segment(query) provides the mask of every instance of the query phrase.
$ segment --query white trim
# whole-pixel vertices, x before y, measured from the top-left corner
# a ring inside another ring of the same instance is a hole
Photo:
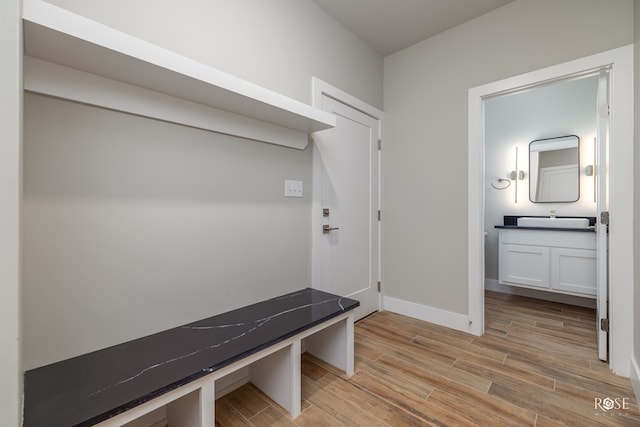
[[[312,144],[312,213],[311,217],[312,235],[312,288],[321,290],[321,271],[322,235],[321,230],[322,225],[321,206],[321,167],[320,158],[316,146]],[[351,107],[377,120],[379,128],[379,138],[383,140],[383,128],[384,112],[345,92],[316,77],[312,77],[312,106],[317,109],[321,109],[323,94],[341,103]],[[381,254],[382,242],[382,221],[379,221],[378,258],[378,280],[382,280]],[[382,153],[379,155],[379,209],[382,210],[383,204],[382,195]],[[381,291],[378,304],[380,310],[383,306],[383,294]]]
[[[611,320],[610,345],[610,367],[615,374],[629,377],[629,361],[633,348],[633,234],[631,229],[633,220],[633,44],[594,55],[470,89],[469,94],[468,223],[469,316],[473,321],[472,333],[479,335],[484,333],[484,202],[484,133],[483,102],[487,98],[556,81],[611,66],[611,154],[610,177],[610,206],[611,216],[610,247],[611,271],[610,282]]]
[[[630,368],[631,373],[630,374],[631,383],[636,397],[636,402],[640,402],[640,367],[636,359],[632,355],[631,359]]]
[[[470,332],[469,318],[465,315],[441,309],[391,297],[385,295],[384,302],[385,310],[439,325],[465,332]]]
[[[328,96],[336,100],[376,119],[381,120],[384,118],[384,112],[370,105],[342,90],[316,77],[312,77],[312,107],[319,109],[321,104],[322,95]]]
[[[610,161],[609,170],[610,176],[609,199],[610,221],[611,225],[609,231],[609,266],[610,330],[609,334],[610,352],[610,366],[615,374],[629,377],[629,358],[633,354],[634,320],[633,304],[634,260],[633,226],[634,220],[634,113],[633,94],[633,45],[620,49],[611,71],[610,104]]]
[[[468,130],[469,134],[468,161],[468,292],[468,305],[469,317],[472,322],[471,333],[481,337],[484,333],[484,292],[485,262],[484,258],[485,244],[484,217],[485,208],[484,203],[484,182],[485,170],[484,147],[484,113],[482,96],[485,92],[476,88],[469,90],[468,108],[469,112],[469,119]]]
[[[3,23],[0,27],[0,50],[3,64],[0,68],[0,238],[0,307],[1,316],[0,331],[0,412],[1,425],[9,426],[22,425],[23,384],[23,336],[24,312],[22,304],[22,260],[21,251],[23,183],[22,141],[23,137],[22,44],[22,31],[19,20],[22,1],[11,0],[0,3],[0,11]]]

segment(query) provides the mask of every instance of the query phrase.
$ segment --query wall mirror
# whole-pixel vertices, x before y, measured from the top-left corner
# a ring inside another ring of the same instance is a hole
[[[529,173],[530,189],[529,193],[531,202],[540,203],[576,202],[579,198],[579,137],[575,135],[535,140],[529,144]]]

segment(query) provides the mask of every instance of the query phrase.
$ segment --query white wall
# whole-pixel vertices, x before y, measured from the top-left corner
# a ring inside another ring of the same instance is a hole
[[[30,94],[25,97],[24,224],[24,362],[27,369],[171,327],[310,285],[311,150],[300,151],[226,136]],[[64,4],[117,27],[303,101],[310,100],[312,74],[375,104],[382,104],[382,59],[308,0],[189,2],[90,2],[68,1]],[[284,179],[304,180],[305,199],[284,199]]]
[[[0,2],[0,56],[2,63],[0,70],[0,426],[21,426],[22,382],[21,349],[21,326],[19,273],[20,269],[19,245],[21,182],[21,143],[22,131],[21,126],[22,80],[21,75],[22,57],[21,34],[21,2],[17,0]]]
[[[383,272],[386,292],[388,296],[462,314],[468,313],[467,218],[467,104],[469,88],[628,44],[633,42],[632,0],[601,1],[597,0],[519,0],[385,58],[384,65],[385,122],[384,181],[385,208]]]
[[[29,368],[205,317],[243,305],[310,285],[310,197],[299,199],[284,198],[284,179],[302,180],[310,191],[310,149],[302,151],[239,139],[31,94],[25,96],[24,193],[24,288],[25,368]]]
[[[594,177],[585,176],[585,165],[594,165],[594,148],[593,139],[596,135],[596,104],[598,76],[586,78],[562,82],[511,95],[485,100],[485,230],[488,234],[485,249],[485,276],[489,279],[498,279],[498,231],[494,226],[503,224],[503,215],[549,215],[551,209],[559,216],[596,216],[596,206],[594,199]],[[529,191],[530,179],[528,148],[532,140],[575,134],[580,138],[580,197],[577,202],[565,203],[531,203]],[[509,178],[509,172],[515,169],[515,154],[518,147],[518,169],[525,171],[525,178],[517,182],[518,200],[515,204],[515,181],[505,190],[496,190],[490,185],[503,186],[497,182],[498,178]]]
[[[177,2],[173,0],[95,0],[47,0],[50,2],[155,44],[172,50],[229,73],[306,103],[311,103],[310,78],[315,76],[377,107],[382,109],[382,58],[311,0],[186,0]]]

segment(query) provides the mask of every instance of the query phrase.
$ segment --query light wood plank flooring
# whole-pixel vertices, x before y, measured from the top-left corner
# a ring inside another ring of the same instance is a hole
[[[526,298],[486,292],[486,335],[478,337],[388,312],[377,313],[357,323],[355,328],[356,372],[349,380],[332,368],[307,355],[303,355],[303,413],[293,421],[283,410],[249,383],[216,402],[216,425],[225,426],[542,426],[640,426],[640,415],[629,380],[610,374],[606,364],[597,359],[594,310]],[[594,398],[626,399],[630,408],[606,410],[594,407]]]

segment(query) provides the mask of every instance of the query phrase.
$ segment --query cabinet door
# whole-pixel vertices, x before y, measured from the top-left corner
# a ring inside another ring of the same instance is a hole
[[[596,292],[597,277],[596,272],[596,250],[557,248],[551,248],[551,287],[555,290],[595,296]]]
[[[549,274],[549,248],[546,247],[511,244],[500,244],[499,263],[499,282],[507,284],[524,285],[534,287],[547,289],[550,287]]]

